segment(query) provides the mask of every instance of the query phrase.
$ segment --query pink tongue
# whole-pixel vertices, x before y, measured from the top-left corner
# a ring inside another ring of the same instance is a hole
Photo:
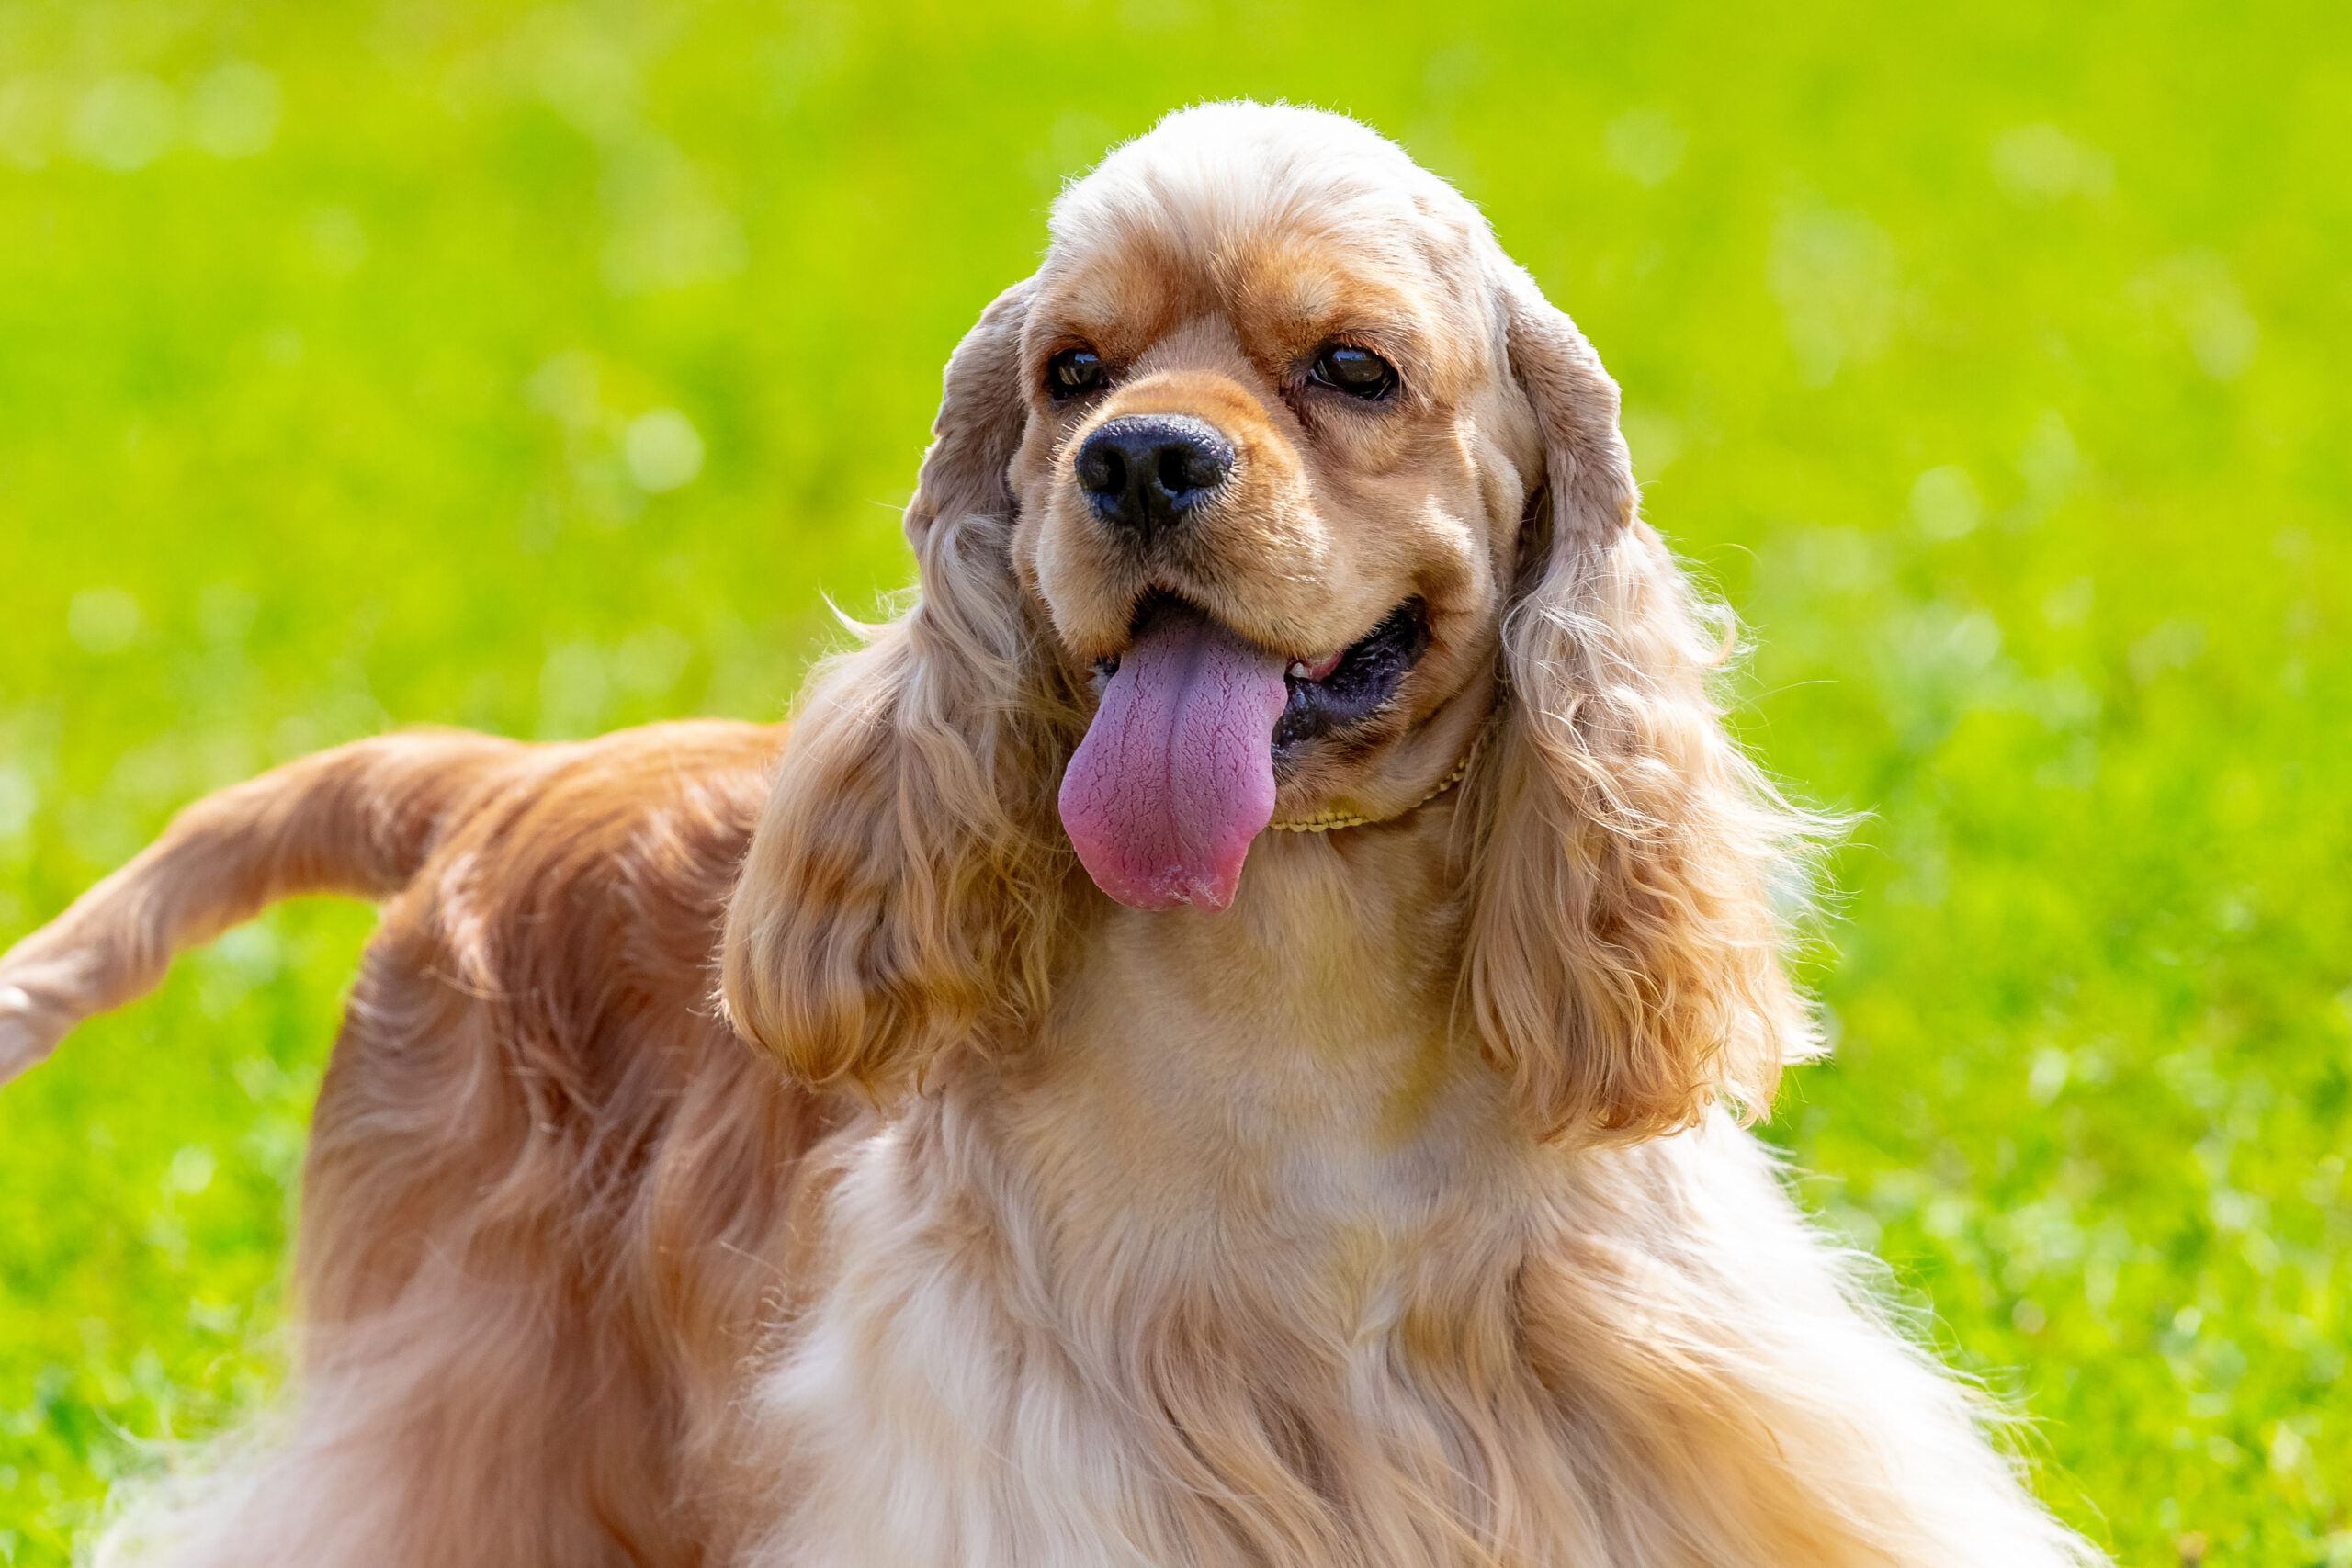
[[[1287,702],[1282,660],[1251,649],[1225,628],[1195,614],[1173,609],[1160,614],[1124,656],[1103,692],[1100,708],[1066,772],[1059,796],[1060,816],[1083,864],[1104,893],[1135,908],[1161,911],[1185,902],[1219,911],[1231,905],[1249,845],[1271,820],[1274,798],[1271,750],[1272,726]]]

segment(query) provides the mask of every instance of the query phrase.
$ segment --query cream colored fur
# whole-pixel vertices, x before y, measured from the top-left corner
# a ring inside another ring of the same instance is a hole
[[[1040,272],[998,299],[957,352],[908,524],[922,597],[816,677],[791,732],[673,725],[567,748],[397,736],[313,759],[192,807],[158,845],[0,960],[0,1072],[28,1066],[77,1019],[152,985],[170,951],[292,891],[339,890],[390,900],[322,1096],[303,1204],[303,1379],[283,1419],[115,1534],[107,1562],[1028,1568],[2025,1568],[2099,1561],[2033,1501],[1973,1394],[1894,1326],[1744,1127],[1813,1040],[1781,964],[1785,900],[1811,831],[1730,742],[1708,687],[1724,641],[1638,508],[1608,376],[1464,200],[1361,126],[1302,109],[1219,104],[1174,115],[1063,195]],[[1263,648],[1305,657],[1349,644],[1408,596],[1426,606],[1430,648],[1363,731],[1284,766],[1277,818],[1344,809],[1375,826],[1258,840],[1229,911],[1140,913],[1089,883],[1055,819],[1055,786],[1095,704],[1087,675],[1159,592],[1180,594]],[[1185,550],[1148,558],[1106,540],[1070,479],[1075,445],[1119,412],[1181,412],[1217,423],[1240,462]],[[1378,345],[1405,389],[1377,411],[1329,402],[1301,369],[1334,334]],[[1049,402],[1044,365],[1080,342],[1117,371],[1093,400]],[[1411,809],[1478,742],[1461,786]]]

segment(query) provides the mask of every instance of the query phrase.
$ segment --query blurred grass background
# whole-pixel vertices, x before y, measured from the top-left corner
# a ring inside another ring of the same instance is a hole
[[[1826,1218],[1887,1259],[1947,1351],[2030,1413],[2045,1495],[2130,1563],[2352,1563],[2347,1067],[2346,377],[2352,355],[2352,48],[2324,6],[1863,6],[1236,5],[1193,0],[909,6],[0,0],[0,942],[28,931],[200,793],[324,744],[415,720],[562,737],[679,713],[775,716],[828,628],[820,592],[860,610],[909,575],[896,531],[948,349],[985,300],[1032,265],[1057,184],[1170,107],[1206,96],[1287,96],[1358,113],[1464,186],[1623,378],[1649,513],[1739,608],[1759,642],[1738,720],[1771,767],[1823,804],[1871,813],[1835,865],[1845,917],[1815,965],[1838,1055],[1796,1076],[1774,1123]],[[155,1463],[143,1441],[210,1430],[263,1399],[278,1372],[281,1263],[303,1121],[368,912],[297,904],[182,963],[158,998],[88,1027],[0,1100],[0,1562],[63,1563],[112,1476]]]

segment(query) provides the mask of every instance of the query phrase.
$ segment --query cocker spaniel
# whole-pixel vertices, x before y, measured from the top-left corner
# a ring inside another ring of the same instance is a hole
[[[150,987],[175,951],[293,893],[342,892],[384,902],[320,1096],[301,1192],[300,1388],[277,1425],[118,1530],[109,1552],[190,1564],[1108,1568],[2054,1564],[2097,1559],[2029,1497],[1966,1391],[1883,1320],[1743,1129],[1812,1036],[1781,960],[1789,867],[1807,828],[1727,737],[1708,683],[1724,641],[1638,508],[1611,382],[1590,346],[1453,189],[1353,121],[1297,108],[1224,103],[1174,114],[1060,197],[1043,265],[989,305],[955,355],[905,530],[921,567],[921,601],[817,673],[790,729],[684,722],[555,746],[442,732],[392,734],[304,760],[190,807],[160,840],[0,960],[0,1075],[26,1068],[77,1020]]]

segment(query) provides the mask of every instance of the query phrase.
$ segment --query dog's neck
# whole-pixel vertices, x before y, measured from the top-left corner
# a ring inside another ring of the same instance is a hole
[[[1514,1212],[1501,1191],[1522,1182],[1538,1150],[1512,1120],[1500,1077],[1481,1059],[1457,981],[1463,908],[1450,843],[1457,800],[1449,796],[1393,823],[1336,835],[1266,835],[1255,847],[1231,910],[1148,914],[1104,905],[1064,960],[1051,1013],[1034,1041],[944,1085],[938,1113],[986,1146],[992,1201],[1015,1192],[1039,1234],[1102,1257],[1145,1254],[1194,1283],[1275,1279],[1285,1301],[1326,1299],[1340,1313],[1377,1314],[1403,1263],[1493,1245],[1487,1217]]]
[[[1454,1011],[1462,907],[1449,857],[1458,792],[1388,824],[1338,834],[1263,836],[1254,846],[1232,909],[1148,914],[1099,903],[1074,921],[1047,1018],[1030,1039],[952,1057],[924,1094],[853,1139],[829,1200],[826,1252],[845,1261],[801,1313],[766,1404],[787,1430],[813,1430],[807,1561],[860,1561],[834,1545],[889,1530],[888,1562],[973,1561],[963,1499],[1005,1496],[1022,1543],[989,1562],[1368,1562],[1430,1519],[1475,1514],[1444,1431],[1493,1431],[1492,1454],[1548,1456],[1542,1395],[1515,1348],[1547,1156],[1512,1121],[1504,1085]],[[1357,1543],[1304,1557],[1295,1545],[1337,1527]],[[926,1495],[909,1477],[948,1476]],[[1161,1548],[1137,1555],[1138,1528]]]

